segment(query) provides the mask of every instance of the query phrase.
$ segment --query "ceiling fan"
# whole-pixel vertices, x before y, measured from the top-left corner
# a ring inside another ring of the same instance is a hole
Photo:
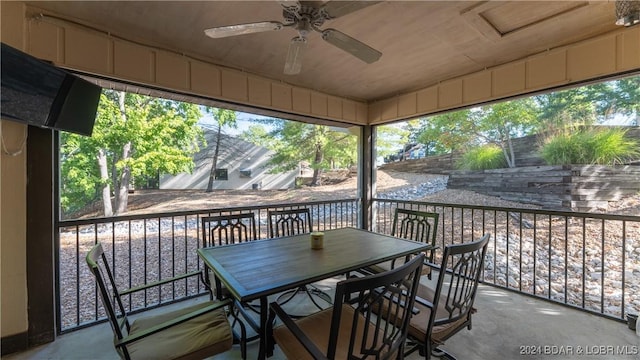
[[[380,1],[336,1],[327,2],[319,6],[316,1],[279,1],[283,9],[283,22],[268,21],[216,27],[204,30],[205,34],[212,38],[220,38],[262,32],[280,30],[285,27],[291,27],[297,31],[298,35],[291,39],[284,67],[284,73],[291,75],[300,73],[302,66],[302,58],[307,41],[307,35],[312,31],[319,32],[323,40],[339,48],[369,64],[375,62],[381,57],[382,53],[363,43],[335,29],[320,29],[326,20],[334,19],[380,2]]]

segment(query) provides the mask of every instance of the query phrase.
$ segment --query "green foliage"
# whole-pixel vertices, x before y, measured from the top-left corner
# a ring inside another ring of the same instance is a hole
[[[388,125],[384,125],[376,127],[377,134],[375,148],[377,157],[383,157],[396,153],[398,150],[398,144],[402,144],[407,143],[410,130],[404,129],[396,124],[392,124]],[[411,120],[407,122],[406,127],[410,127],[415,120]]]
[[[475,134],[486,142],[494,144],[500,147],[508,167],[516,167],[515,156],[512,146],[511,139],[531,134],[535,132],[540,126],[537,115],[539,110],[532,98],[524,98],[481,107],[478,111],[473,111],[471,117],[473,124],[469,127],[473,129]]]
[[[476,146],[481,143],[491,143],[500,147],[508,167],[515,167],[515,162],[511,145],[511,139],[533,133],[540,127],[537,115],[539,111],[536,103],[530,98],[526,98],[493,104],[467,110],[457,111],[420,119],[419,126],[410,126],[411,138],[417,142],[426,145],[429,150],[429,154],[441,154]]]
[[[482,143],[492,143],[501,147],[506,160],[510,167],[516,166],[511,145],[511,139],[535,133],[544,130],[562,129],[568,126],[588,125],[604,122],[624,116],[637,125],[640,118],[640,75],[616,80],[504,102],[422,118],[417,121],[407,122],[406,130],[410,132],[409,141],[427,145],[428,154],[444,154]]]
[[[503,168],[507,166],[503,151],[501,148],[494,144],[489,144],[482,146],[473,148],[465,152],[461,160],[457,165],[459,169],[466,170],[481,170]]]
[[[202,131],[197,124],[202,112],[197,105],[108,90],[104,90],[99,105],[92,137],[87,137],[61,132],[61,204],[63,213],[74,211],[99,198],[103,187],[108,186],[112,189],[129,185],[122,183],[125,171],[131,174],[133,182],[143,182],[149,177],[156,177],[160,173],[176,174],[180,172],[190,172],[194,167],[192,155],[199,150],[199,142],[203,140]],[[105,154],[107,162],[107,178],[101,177],[100,170],[97,160],[99,151]],[[129,155],[124,149],[130,148]]]
[[[474,133],[470,127],[471,123],[469,120],[470,110],[457,111],[420,119],[418,126],[413,129],[411,138],[416,142],[426,145],[429,150],[429,154],[443,154],[464,148],[475,139]]]
[[[219,108],[205,107],[205,112],[211,115],[217,127],[222,128],[226,127],[235,128],[237,127],[237,115],[234,110],[224,109]]]
[[[60,168],[61,176],[60,203],[64,212],[75,212],[99,197],[100,180],[98,166],[95,156],[96,147],[91,142],[83,141],[81,136],[65,132],[61,132],[61,144],[64,144],[60,150],[61,163]]]
[[[604,122],[611,119],[617,115],[624,115],[632,118],[637,117],[640,111],[640,76],[635,76],[614,80],[535,96],[534,98],[542,110],[539,118],[544,122],[547,129],[562,129],[570,126],[587,125]]]
[[[640,158],[640,144],[636,141],[625,136],[627,131],[615,128],[595,129],[591,128],[583,129],[573,129],[559,132],[548,138],[540,149],[541,156],[549,165],[588,164],[612,165],[624,163],[628,160]]]
[[[273,119],[268,123],[272,131],[267,131],[264,126],[257,124],[251,126],[240,136],[245,140],[260,146],[264,146],[275,153],[270,159],[267,164],[273,174],[297,169],[301,161],[307,161],[314,170],[325,170],[335,168],[346,168],[357,163],[357,137],[349,133],[349,130],[339,131],[326,126],[309,124],[300,122]]]

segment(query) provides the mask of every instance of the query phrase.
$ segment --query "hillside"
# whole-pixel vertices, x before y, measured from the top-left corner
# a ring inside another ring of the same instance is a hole
[[[127,215],[215,208],[256,205],[343,199],[356,197],[357,180],[355,175],[346,171],[329,173],[323,179],[324,185],[315,187],[305,186],[298,189],[284,190],[219,190],[209,193],[199,190],[138,190],[129,196],[129,210]],[[469,191],[446,189],[413,200],[461,204],[507,207],[540,208],[537,206],[507,201]],[[413,173],[379,170],[377,180],[378,194],[396,192],[401,189],[409,188],[436,180],[443,181],[447,176],[418,173]],[[601,209],[610,213],[632,215],[640,215],[640,193],[610,205],[609,210]],[[80,218],[85,218],[101,216],[100,202],[76,216]]]

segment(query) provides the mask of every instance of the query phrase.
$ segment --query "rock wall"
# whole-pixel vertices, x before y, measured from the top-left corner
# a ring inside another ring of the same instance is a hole
[[[540,166],[524,167],[478,171],[450,171],[447,187],[451,189],[463,189],[498,197],[507,200],[540,205],[548,209],[553,209],[579,211],[590,211],[598,209],[606,210],[610,201],[617,201],[625,196],[634,195],[640,192],[640,165],[612,166],[586,165],[568,165],[564,166]]]

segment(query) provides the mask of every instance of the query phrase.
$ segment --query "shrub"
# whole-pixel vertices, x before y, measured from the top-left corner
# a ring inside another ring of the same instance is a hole
[[[495,145],[486,145],[480,147],[472,148],[464,154],[458,164],[458,168],[464,170],[481,170],[502,168],[506,167],[506,160],[502,151],[501,148]]]
[[[613,165],[623,163],[627,161],[640,158],[640,144],[636,141],[625,136],[627,130],[612,128],[606,129],[586,129],[569,132],[560,133],[547,139],[541,150],[541,156],[549,165],[588,164]]]
[[[562,133],[548,139],[541,149],[541,156],[547,164],[554,165],[577,164],[583,163],[586,156],[584,153],[585,148],[583,136],[577,136],[581,133]]]

